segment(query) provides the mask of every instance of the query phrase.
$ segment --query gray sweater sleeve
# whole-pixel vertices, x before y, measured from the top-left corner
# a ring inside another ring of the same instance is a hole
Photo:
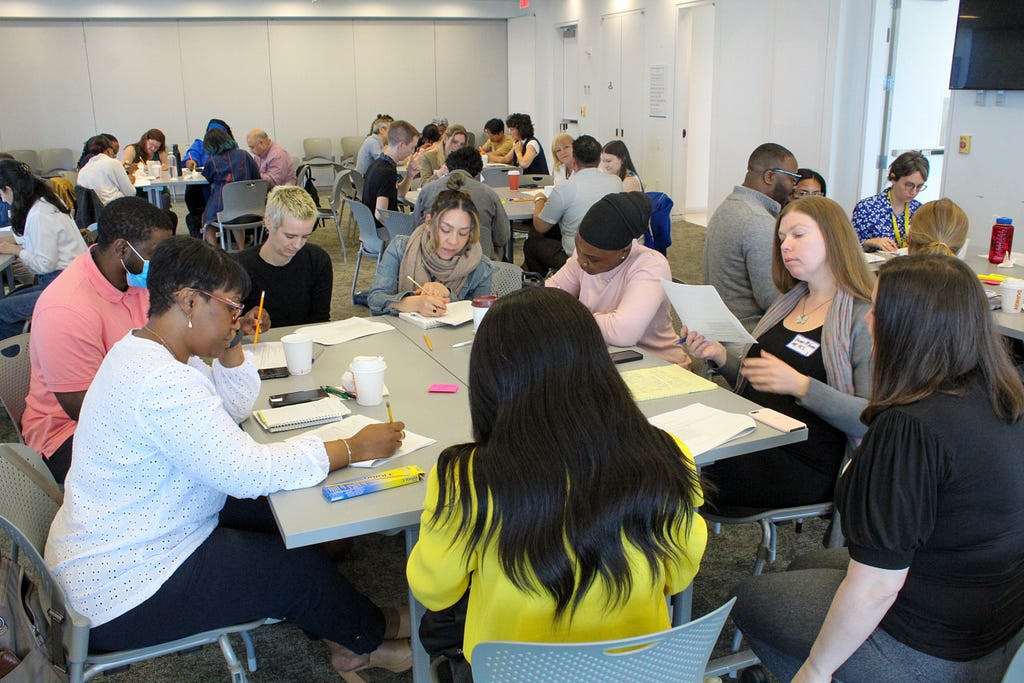
[[[781,294],[774,284],[772,277],[772,256],[774,249],[774,222],[768,224],[765,229],[747,232],[745,248],[745,260],[748,276],[751,286],[753,297],[763,312],[767,310]]]

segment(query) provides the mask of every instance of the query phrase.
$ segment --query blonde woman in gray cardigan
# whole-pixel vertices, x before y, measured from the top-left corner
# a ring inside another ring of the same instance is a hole
[[[745,347],[739,354],[703,337],[698,330],[683,330],[691,355],[705,360],[734,385],[737,394],[808,424],[808,440],[726,460],[702,470],[719,491],[707,499],[720,510],[738,507],[777,508],[831,501],[838,471],[848,447],[855,445],[867,430],[859,418],[871,394],[871,337],[864,318],[869,310],[874,278],[867,268],[854,229],[842,208],[831,199],[812,196],[790,203],[781,211],[775,229],[772,271],[774,284],[784,294],[770,307],[752,333],[759,343]]]

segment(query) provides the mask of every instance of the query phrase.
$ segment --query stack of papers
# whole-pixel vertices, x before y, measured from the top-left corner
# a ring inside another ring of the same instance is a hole
[[[731,413],[710,407],[700,403],[695,403],[683,408],[660,414],[648,419],[651,424],[672,434],[684,443],[695,457],[731,440],[752,432],[756,427],[755,421],[747,415]]]
[[[621,376],[626,383],[635,401],[642,401],[668,397],[710,390],[718,388],[716,384],[693,373],[675,364],[622,372]]]
[[[345,320],[331,322],[301,327],[296,330],[297,333],[308,334],[312,336],[314,342],[324,345],[335,345],[366,336],[395,329],[389,324],[378,320],[366,318],[351,317]]]
[[[314,436],[322,441],[326,441],[349,438],[353,436],[366,426],[381,422],[363,415],[352,415],[345,419],[308,432],[300,436]],[[437,440],[411,432],[407,429],[401,446],[391,458],[383,458],[352,463],[351,467],[364,468],[370,468],[380,464],[410,453],[436,442]]]

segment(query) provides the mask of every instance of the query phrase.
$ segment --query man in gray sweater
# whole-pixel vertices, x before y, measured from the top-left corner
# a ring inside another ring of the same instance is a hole
[[[705,282],[714,286],[726,305],[748,330],[752,330],[767,309],[780,294],[773,284],[771,272],[774,227],[778,214],[799,178],[797,161],[789,150],[775,143],[766,143],[757,147],[750,156],[744,182],[731,193],[715,211],[708,222],[703,264]]]

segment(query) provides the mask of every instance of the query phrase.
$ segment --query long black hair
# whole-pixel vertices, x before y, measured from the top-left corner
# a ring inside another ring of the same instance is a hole
[[[474,441],[446,448],[438,460],[439,491],[434,521],[461,516],[457,536],[466,537],[468,553],[494,542],[502,569],[516,587],[528,593],[551,595],[557,620],[572,613],[595,582],[607,586],[610,604],[619,606],[628,599],[633,587],[625,544],[637,547],[657,576],[663,561],[682,552],[672,540],[673,529],[690,528],[694,513],[692,506],[700,491],[697,476],[670,435],[650,425],[637,407],[609,356],[591,311],[565,291],[544,287],[525,290],[500,298],[485,317],[475,337],[470,364],[469,395]]]
[[[13,195],[10,207],[11,226],[14,233],[20,236],[24,234],[25,224],[28,213],[38,199],[44,199],[64,214],[70,214],[69,210],[54,192],[49,183],[45,180],[33,174],[30,168],[22,162],[3,159],[0,163],[0,187],[10,187]]]

